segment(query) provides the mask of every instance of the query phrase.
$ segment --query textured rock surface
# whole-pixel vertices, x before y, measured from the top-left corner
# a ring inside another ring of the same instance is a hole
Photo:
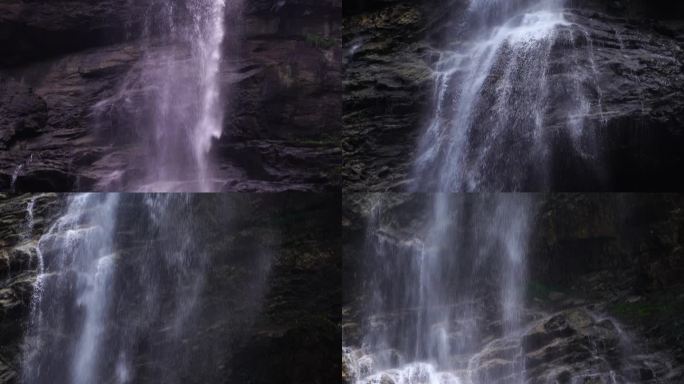
[[[40,236],[50,225],[60,212],[63,201],[56,195],[42,195],[0,196],[0,277],[0,336],[0,383],[14,383],[17,378],[18,362],[23,334],[28,316],[35,278],[36,257],[34,247]],[[33,221],[28,214],[30,205],[33,200]]]
[[[184,342],[196,354],[185,363],[195,368],[195,373],[183,381],[190,383],[222,382],[283,383],[331,383],[339,377],[340,270],[339,243],[330,239],[339,239],[339,205],[337,195],[288,193],[273,195],[207,195],[195,200],[194,210],[211,229],[197,234],[211,266],[207,273],[190,335]],[[36,240],[61,212],[65,201],[64,196],[40,195],[35,198],[33,231],[27,232],[27,207],[33,195],[0,196],[0,345],[0,383],[15,383],[21,356],[20,349],[28,317],[36,266],[32,255]],[[137,258],[154,256],[154,248],[143,251],[151,244],[138,236],[146,231],[144,215],[129,214],[140,210],[142,195],[128,195],[122,202],[115,239],[122,262],[119,267],[130,272],[121,276],[134,276],[141,263]],[[268,252],[273,256],[260,313],[254,318],[240,316],[258,302],[245,280],[257,274],[253,268],[256,252]],[[138,369],[136,382],[158,383],[159,371],[170,367],[157,367],[153,352],[147,353],[144,345],[133,360]],[[118,304],[121,315],[107,323],[116,329],[118,321],[127,321],[126,309],[145,297],[143,291]],[[164,346],[163,328],[151,333],[149,343]],[[222,214],[218,206],[230,207],[229,218]],[[118,284],[136,285],[135,278]],[[160,307],[173,304],[161,302]]]
[[[428,43],[425,38],[430,25],[428,3],[406,2],[399,3],[357,14],[345,8],[345,27],[343,37],[345,52],[343,63],[345,74],[344,80],[343,115],[344,126],[342,143],[343,157],[343,187],[352,190],[380,190],[400,188],[409,170],[412,153],[417,142],[424,111],[429,103],[431,86],[431,73],[429,63]]]
[[[145,91],[143,84],[137,84],[142,45],[137,41],[146,10],[143,2],[99,1],[60,1],[49,2],[14,0],[0,4],[0,96],[2,117],[0,121],[0,189],[21,191],[42,190],[130,190],[127,182],[141,173],[140,159],[146,148],[138,132],[146,127],[143,119],[122,119]],[[228,190],[327,190],[338,186],[340,157],[339,147],[341,102],[339,33],[341,5],[339,1],[288,1],[283,3],[268,1],[247,1],[238,20],[229,20],[231,34],[225,44],[221,81],[226,94],[224,136],[214,147],[212,155],[219,167],[222,188]],[[128,91],[121,94],[123,83]],[[154,47],[150,53],[165,47]]]
[[[648,339],[654,348],[669,348],[679,362],[684,361],[684,349],[680,346],[684,335],[684,320],[680,317],[684,306],[684,287],[679,277],[684,271],[682,244],[684,237],[684,201],[680,195],[571,195],[556,195],[545,202],[540,220],[542,231],[538,232],[531,262],[531,294],[539,303],[553,307],[591,303],[599,310],[616,318]]]
[[[549,164],[551,177],[545,189],[576,191],[583,190],[652,191],[673,190],[677,184],[672,175],[682,164],[681,150],[684,137],[681,129],[684,110],[682,104],[684,24],[681,5],[670,2],[624,1],[603,2],[586,0],[568,2],[564,16],[574,24],[558,32],[574,38],[574,44],[554,44],[550,60],[553,76],[565,76],[571,69],[566,58],[578,56],[580,65],[592,65],[591,104],[601,104],[599,116],[587,116],[583,125],[597,138],[598,155],[587,160],[569,150],[568,143],[554,143],[554,155]],[[467,1],[428,0],[420,2],[398,1],[351,2],[344,20],[345,74],[343,158],[343,179],[345,188],[357,191],[404,190],[408,181],[418,139],[425,127],[433,90],[431,68],[445,43],[458,45],[458,35],[448,33],[463,14]],[[563,109],[560,99],[547,115],[550,122]],[[549,128],[561,128],[568,122],[556,120]]]

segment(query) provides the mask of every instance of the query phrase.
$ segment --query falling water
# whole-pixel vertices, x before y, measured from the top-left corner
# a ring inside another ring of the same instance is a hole
[[[221,221],[230,216],[222,208],[225,202],[221,195],[146,195],[84,194],[71,196],[65,213],[40,239],[37,246],[39,260],[31,305],[29,325],[23,347],[21,383],[68,383],[72,384],[153,382],[182,383],[191,374],[202,382],[219,382],[217,376],[223,373],[215,367],[224,362],[231,337],[224,328],[239,329],[247,317],[256,312],[267,272],[268,253],[252,257],[245,267],[249,272],[249,280],[243,283],[244,289],[256,297],[242,298],[228,291],[208,299],[206,280],[213,260],[219,269],[226,263],[235,269],[232,259],[218,259],[210,254],[205,243],[227,224]],[[219,221],[207,219],[208,213],[221,211]],[[227,303],[231,303],[237,307],[226,314]]]
[[[173,191],[206,192],[218,190],[210,155],[212,141],[221,137],[223,129],[224,108],[220,74],[224,53],[223,44],[226,33],[226,14],[237,11],[239,0],[148,0],[148,4],[143,37],[143,57],[113,98],[100,102],[95,108],[101,114],[114,108],[118,111],[125,111],[127,123],[135,127],[143,152],[142,161],[143,174],[133,187],[138,190],[156,192]],[[102,184],[112,183],[121,177],[120,171],[103,180]]]
[[[154,137],[152,153],[147,160],[148,184],[141,189],[156,190],[179,189],[184,190],[211,191],[211,170],[209,166],[209,152],[212,140],[221,136],[223,119],[218,75],[222,56],[222,44],[224,37],[225,0],[189,0],[177,2],[164,2],[163,11],[166,20],[156,20],[158,25],[148,25],[148,28],[163,28],[162,33],[173,43],[172,48],[159,54],[150,54],[145,59],[144,81],[157,90],[145,101],[151,104],[153,109],[152,126]],[[190,185],[174,186],[167,183],[190,183]]]
[[[116,195],[80,195],[71,199],[67,211],[38,242],[37,253],[39,258],[38,275],[31,306],[30,333],[24,348],[23,383],[71,382],[75,384],[95,382],[95,365],[104,341],[102,337],[102,326],[108,303],[105,296],[110,288],[114,265],[113,258],[112,236],[115,223],[114,214],[118,200]],[[64,350],[60,334],[67,333],[77,309],[82,310],[82,328],[70,343],[69,350]],[[42,338],[42,332],[53,332],[56,338]],[[73,309],[63,305],[67,297],[71,298]],[[68,363],[62,359],[71,353]],[[49,261],[44,260],[47,253],[51,256]],[[70,369],[62,369],[66,362]]]
[[[34,221],[34,209],[37,196],[32,196],[27,204],[26,211],[26,218],[25,229],[22,236],[23,240],[31,239],[33,235],[34,226],[35,222]]]
[[[582,44],[589,39],[567,21],[562,13],[562,0],[472,0],[457,36],[466,37],[454,49],[443,53],[435,68],[434,108],[428,125],[419,143],[418,155],[414,163],[413,189],[420,191],[526,190],[548,188],[550,163],[553,159],[553,148],[562,140],[569,142],[581,159],[594,155],[594,141],[582,124],[591,113],[601,114],[600,93],[596,103],[589,102],[597,91],[593,62],[574,49],[575,55],[566,58],[569,63],[551,62],[552,49],[565,46],[583,46],[591,52],[591,44]]]
[[[362,352],[345,351],[357,367],[356,382],[360,384],[381,383],[481,383],[469,377],[473,363],[488,337],[514,338],[520,334],[526,271],[525,261],[533,207],[531,197],[524,195],[456,195],[440,194],[434,196],[425,215],[428,224],[422,229],[405,233],[387,224],[390,220],[384,217],[382,200],[376,204],[369,224],[366,273],[364,291],[372,293],[365,306],[367,320],[364,331]],[[513,367],[510,376],[522,381],[522,367]]]

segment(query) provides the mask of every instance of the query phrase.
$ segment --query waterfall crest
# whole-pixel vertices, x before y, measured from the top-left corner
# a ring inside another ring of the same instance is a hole
[[[432,114],[418,145],[417,156],[413,165],[413,190],[442,192],[546,190],[552,182],[551,166],[556,159],[554,148],[562,146],[571,148],[579,158],[586,159],[597,155],[595,139],[584,127],[584,118],[591,114],[602,114],[600,91],[596,85],[590,58],[592,49],[589,38],[564,18],[561,0],[472,0],[456,35],[465,37],[463,41],[453,44],[441,54],[434,71],[434,89]],[[576,46],[574,57],[567,57],[567,63],[550,62],[552,51],[564,45]]]

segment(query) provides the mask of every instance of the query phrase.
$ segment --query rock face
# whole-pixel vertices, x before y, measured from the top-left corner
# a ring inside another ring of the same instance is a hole
[[[554,195],[546,201],[541,215],[535,248],[531,262],[531,294],[539,303],[552,306],[593,303],[597,309],[618,319],[647,339],[654,349],[669,348],[678,361],[684,361],[684,351],[679,342],[684,331],[679,314],[684,306],[683,286],[679,277],[684,270],[681,246],[684,230],[683,201],[680,195],[570,195]]]
[[[51,224],[61,210],[63,201],[55,195],[46,194],[42,195],[0,196],[0,267],[0,337],[0,383],[16,383],[18,371],[18,358],[21,352],[22,335],[26,326],[35,278],[36,258],[35,245],[41,235]]]
[[[356,13],[354,8],[345,8],[343,43],[345,48],[344,66],[345,72],[344,82],[343,113],[344,129],[342,143],[344,188],[354,191],[400,189],[409,171],[412,154],[417,143],[423,117],[430,99],[431,77],[428,43],[425,39],[431,24],[428,2],[390,2],[386,4],[379,2],[364,2],[369,5],[365,12]]]
[[[557,31],[565,37],[572,36],[573,44],[561,44],[562,39],[552,47],[549,60],[550,75],[557,80],[569,75],[577,68],[567,65],[567,57],[578,57],[578,65],[591,67],[592,79],[586,83],[591,105],[599,105],[600,113],[585,116],[583,124],[596,142],[596,154],[589,157],[573,153],[568,142],[558,141],[551,146],[552,156],[547,165],[550,179],[543,182],[542,189],[563,191],[594,190],[626,191],[633,190],[673,190],[677,184],[671,175],[683,163],[680,151],[684,138],[681,128],[684,111],[681,103],[683,54],[681,49],[684,33],[681,5],[663,2],[629,1],[568,1],[564,10],[565,18],[572,24]],[[432,0],[419,2],[393,1],[350,2],[344,21],[345,75],[343,158],[344,187],[353,191],[404,190],[411,177],[410,173],[419,139],[426,127],[434,88],[431,70],[441,51],[458,45],[459,33],[453,33],[467,6],[467,1]],[[558,91],[547,112],[548,130],[565,129],[570,123],[561,115],[565,112],[562,90]],[[539,190],[536,180],[522,190]]]
[[[146,129],[144,118],[130,118],[132,109],[142,99],[146,84],[136,84],[142,54],[165,48],[143,46],[140,38],[147,7],[146,2],[94,1],[66,1],[44,2],[13,0],[0,4],[0,83],[0,132],[0,189],[21,191],[42,190],[68,191],[89,190],[127,190],[129,181],[141,173],[141,156],[147,149],[136,129]],[[270,1],[246,1],[239,16],[228,19],[230,33],[225,42],[221,78],[226,114],[222,139],[214,143],[212,154],[225,190],[327,190],[338,186],[340,114],[340,51],[336,44],[339,34],[341,5],[339,1],[287,1],[282,4]]]
[[[265,313],[257,321],[253,330],[241,345],[231,363],[233,368],[225,382],[283,383],[333,383],[339,381],[340,364],[339,351],[341,343],[341,272],[339,210],[339,194],[329,193],[314,196],[307,194],[283,194],[273,199],[278,205],[271,218],[279,230],[282,250],[272,267],[271,284],[264,303]],[[261,231],[255,227],[256,235]]]
[[[519,334],[501,337],[498,292],[489,288],[491,282],[485,277],[478,283],[482,289],[473,300],[485,308],[478,320],[482,334],[480,344],[472,356],[451,355],[448,372],[431,373],[435,378],[448,374],[463,378],[469,375],[479,383],[498,384],[521,382],[514,372],[525,372],[525,383],[680,383],[684,378],[684,351],[681,346],[684,296],[680,277],[684,267],[681,256],[684,222],[684,201],[680,195],[606,194],[540,194],[533,197],[535,203],[532,236],[527,254],[527,278],[525,290],[525,309],[521,315],[524,326]],[[369,248],[366,225],[369,219],[378,220],[386,242],[405,243],[419,234],[429,220],[430,196],[417,194],[350,194],[345,199],[343,215],[344,262],[343,335],[345,350],[343,362],[343,378],[351,383],[373,371],[375,360],[392,361],[413,371],[421,367],[402,365],[407,362],[398,350],[380,351],[381,357],[365,349],[363,331],[369,327],[383,328],[410,322],[411,311],[400,311],[365,319],[363,306],[370,294],[364,290]],[[379,198],[384,202],[382,218],[371,216]],[[460,324],[453,324],[447,337],[457,339],[465,336],[459,333]],[[390,384],[396,375],[408,373],[391,369],[383,373]],[[420,374],[431,374],[424,366]]]
[[[339,376],[340,269],[339,242],[329,240],[339,238],[338,203],[336,194],[307,194],[290,193],[274,195],[218,194],[194,198],[194,213],[203,217],[203,228],[211,228],[197,233],[209,265],[197,303],[193,308],[191,329],[182,342],[183,351],[193,351],[181,365],[173,368],[175,373],[193,372],[182,380],[189,383],[228,382],[283,383],[297,382],[326,383],[335,381]],[[0,300],[0,383],[16,383],[21,367],[21,349],[27,324],[36,270],[35,246],[38,239],[63,211],[66,197],[53,195],[11,195],[0,198]],[[121,197],[117,228],[114,234],[121,280],[113,285],[144,286],[135,277],[144,257],[164,257],[155,253],[154,241],[158,241],[144,215],[139,214],[145,195],[132,194]],[[153,351],[168,350],[168,329],[150,329],[133,357],[137,383],[157,383],[169,367],[159,366],[159,356]],[[173,308],[174,289],[153,293],[133,290],[126,299],[116,304],[118,315],[107,320],[107,333],[127,328],[120,322],[128,322],[139,314],[128,311],[151,294],[162,301],[154,304],[160,308]],[[256,255],[265,252],[272,254],[270,269],[263,290],[262,299],[257,299],[249,280],[258,274],[255,265]],[[27,206],[33,201],[33,219],[29,220]],[[49,245],[44,255],[49,264]],[[260,310],[252,314],[258,300]],[[221,207],[230,207],[229,215]]]
[[[5,91],[0,102],[2,125],[4,128],[0,139],[4,150],[7,150],[15,141],[33,137],[38,134],[38,129],[44,125],[47,119],[47,108],[45,102],[28,88],[19,83],[9,81],[3,84]]]
[[[474,358],[471,366],[476,382],[485,383],[507,383],[519,382],[508,374],[515,365],[522,364],[527,378],[526,383],[571,383],[576,382],[611,383],[612,377],[621,382],[626,379],[615,373],[624,368],[616,365],[622,358],[619,331],[610,320],[597,320],[587,311],[580,309],[574,309],[556,313],[542,319],[535,324],[517,340],[498,339],[491,342]],[[628,377],[629,382],[641,382],[639,377]]]
[[[620,331],[610,319],[597,319],[590,313],[582,309],[573,309],[554,314],[542,320],[522,337],[522,349],[526,373],[531,379],[529,383],[546,383],[550,382],[567,383],[578,382],[595,383],[632,382],[648,383],[660,380],[674,383],[681,374],[678,370],[672,371],[667,360],[658,354],[648,355],[637,355],[626,345]]]

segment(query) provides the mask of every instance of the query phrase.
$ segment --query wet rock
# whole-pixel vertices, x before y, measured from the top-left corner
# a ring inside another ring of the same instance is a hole
[[[523,347],[525,350],[532,351],[537,350],[548,344],[558,338],[563,338],[572,336],[576,331],[570,327],[566,320],[565,316],[557,315],[533,328],[531,331],[524,335],[522,342]]]
[[[612,364],[620,359],[620,352],[619,348],[620,336],[612,322],[608,320],[598,321],[588,312],[582,309],[577,309],[559,313],[543,320],[530,331],[523,336],[523,348],[526,373],[533,383],[542,383],[556,376],[565,377],[609,375],[612,371],[618,371],[620,367]],[[563,367],[563,371],[558,373],[559,367]]]
[[[0,188],[8,190],[12,187],[18,191],[45,190],[53,191],[92,190],[96,181],[105,176],[105,172],[93,169],[92,164],[111,147],[111,141],[117,137],[106,131],[106,127],[93,128],[96,124],[92,108],[103,98],[113,94],[117,86],[117,79],[135,62],[137,54],[133,46],[114,46],[98,50],[72,54],[49,62],[27,66],[22,73],[27,82],[32,84],[33,91],[44,103],[46,118],[40,130],[30,137],[20,137],[9,151],[4,151],[0,158],[0,173],[4,176],[0,182]]]
[[[516,381],[516,377],[520,379],[516,369],[520,364],[520,342],[516,340],[497,339],[486,345],[483,350],[474,357],[469,365],[473,370],[472,374],[477,382],[490,383],[506,383]]]
[[[36,259],[35,248],[36,242],[41,233],[50,225],[62,206],[62,200],[53,194],[9,196],[0,194],[0,346],[0,383],[14,383],[19,373],[18,359],[21,353],[20,346],[32,295],[35,278]],[[28,214],[29,204],[33,205],[33,221]]]
[[[342,354],[342,380],[346,383],[354,383],[358,380],[373,373],[374,361],[372,357],[364,354],[362,350],[353,348],[343,347]]]

